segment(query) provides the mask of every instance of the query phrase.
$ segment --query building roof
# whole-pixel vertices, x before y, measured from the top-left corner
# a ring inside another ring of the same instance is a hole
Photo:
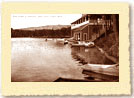
[[[74,23],[84,17],[89,16],[89,14],[83,14],[82,17],[81,17],[70,24]]]
[[[106,19],[110,19],[110,18],[112,14],[83,14],[81,18],[78,19],[71,23],[72,24],[76,22],[77,21],[78,21],[84,17],[89,17],[87,18],[93,19],[102,18],[103,15],[105,15]]]
[[[84,25],[83,25],[77,28],[73,29],[73,31],[81,31],[82,30],[90,24],[86,24]]]

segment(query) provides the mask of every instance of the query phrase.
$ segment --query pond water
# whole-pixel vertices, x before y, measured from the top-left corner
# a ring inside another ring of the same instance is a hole
[[[47,41],[43,38],[12,38],[11,41],[12,48],[11,53],[11,78],[12,82],[16,81],[25,82],[45,82],[54,81],[58,78],[60,77],[78,79],[84,79],[84,75],[82,74],[82,70],[79,65],[83,65],[88,63],[99,64],[109,64],[113,63],[111,62],[104,57],[96,48],[91,48],[77,47],[71,48],[69,44],[64,45],[63,40],[64,39],[48,39]]]

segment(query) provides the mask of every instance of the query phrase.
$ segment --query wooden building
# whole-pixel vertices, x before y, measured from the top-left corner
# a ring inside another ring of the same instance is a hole
[[[107,31],[111,29],[112,25],[112,19],[110,14],[83,14],[81,18],[77,20],[72,23],[71,24],[71,38],[72,36],[75,40],[84,41],[93,41],[97,38],[101,36],[103,34],[105,34],[106,36]]]

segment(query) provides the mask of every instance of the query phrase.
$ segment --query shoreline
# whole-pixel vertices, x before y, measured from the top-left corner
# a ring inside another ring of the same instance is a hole
[[[111,56],[105,51],[101,48],[95,45],[98,50],[103,54],[110,60],[119,65],[119,63],[117,59],[115,57]]]

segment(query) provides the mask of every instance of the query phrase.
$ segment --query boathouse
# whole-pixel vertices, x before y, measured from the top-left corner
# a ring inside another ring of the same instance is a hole
[[[106,35],[107,31],[110,30],[111,26],[112,28],[112,24],[111,15],[109,14],[83,14],[82,17],[71,23],[71,38],[72,36],[75,40],[84,41],[93,41],[97,38],[104,34]]]

